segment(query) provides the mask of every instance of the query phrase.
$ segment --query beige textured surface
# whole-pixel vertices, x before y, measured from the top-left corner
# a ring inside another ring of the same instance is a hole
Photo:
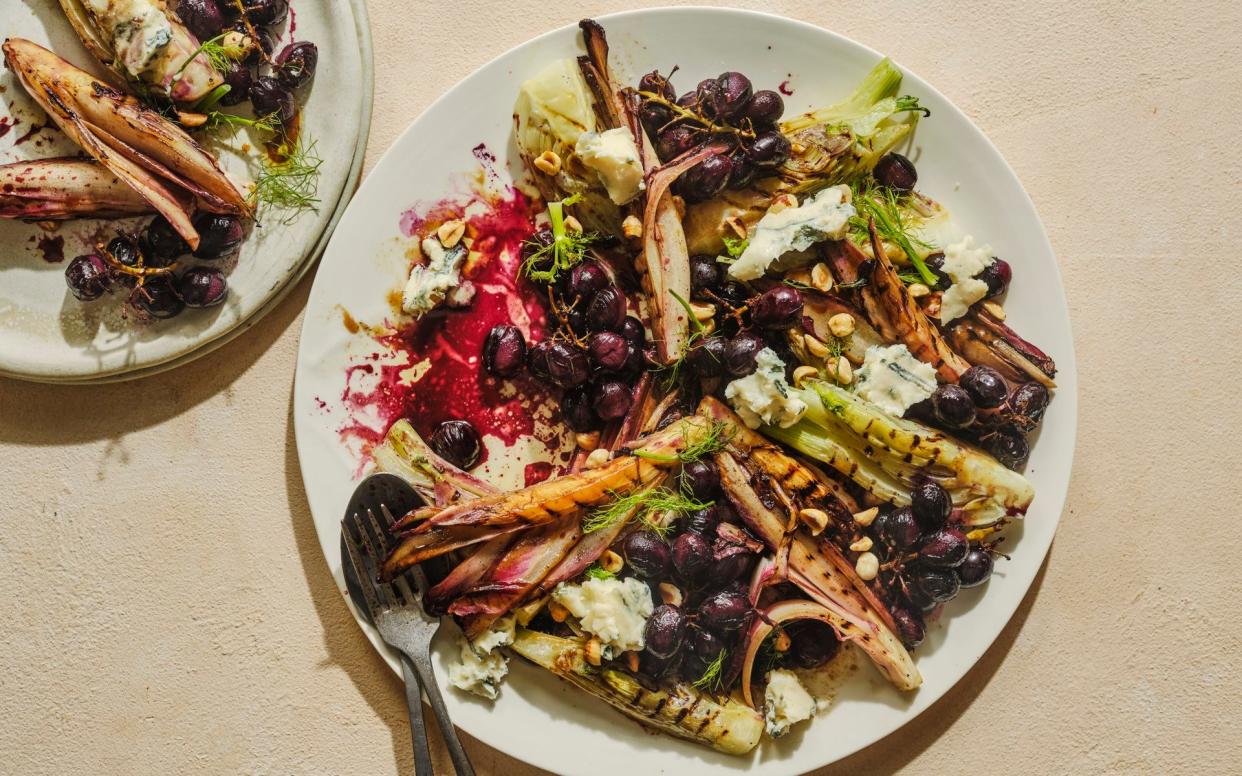
[[[828,773],[1105,773],[1238,772],[1242,755],[1237,718],[1242,586],[1237,573],[1239,478],[1235,439],[1242,428],[1234,374],[1242,358],[1238,234],[1242,172],[1237,147],[1242,5],[1235,2],[935,2],[801,3],[773,0],[745,5],[800,16],[886,51],[939,87],[983,128],[1014,167],[1042,214],[1066,276],[1083,388],[1078,452],[1067,512],[1047,565],[1018,614],[975,670],[922,718]],[[298,473],[288,409],[301,311],[308,282],[248,335],[189,366],[140,382],[91,389],[0,383],[0,773],[321,774],[412,772],[400,685],[362,639],[332,583],[318,549]],[[433,98],[495,53],[576,17],[644,4],[587,1],[568,11],[534,0],[437,3],[379,0],[371,4],[378,79],[369,161]],[[480,773],[523,776],[533,772],[478,743],[467,742]]]

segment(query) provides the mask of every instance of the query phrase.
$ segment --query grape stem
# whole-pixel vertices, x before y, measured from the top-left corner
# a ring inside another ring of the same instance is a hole
[[[171,265],[166,267],[144,267],[145,259],[140,250],[138,251],[139,261],[139,266],[129,266],[122,263],[101,243],[97,243],[95,247],[97,251],[105,260],[114,271],[138,277],[138,284],[141,285],[148,277],[171,274],[175,267]]]
[[[669,100],[661,95],[651,92],[639,90],[638,94],[646,100],[650,101],[663,106],[671,111],[679,118],[692,120],[703,125],[700,129],[714,134],[733,134],[748,139],[755,139],[756,133],[751,129],[747,129],[726,124],[716,124],[714,120],[709,119],[698,112],[691,111]]]

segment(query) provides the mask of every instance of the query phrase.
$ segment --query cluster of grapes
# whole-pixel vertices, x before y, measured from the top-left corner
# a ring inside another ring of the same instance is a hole
[[[717,467],[701,460],[684,464],[678,477],[682,492],[710,505],[674,522],[675,535],[671,540],[653,531],[632,532],[622,544],[627,569],[652,586],[655,597],[661,598],[660,584],[675,581],[680,599],[657,607],[646,626],[640,670],[653,678],[680,676],[692,682],[704,676],[712,664],[721,660],[722,650],[734,655],[754,614],[745,585],[764,546],[747,532],[729,501],[721,497]],[[830,628],[819,623],[807,623],[789,630],[792,641],[785,653],[799,666],[809,668],[821,665],[834,655],[839,643]],[[726,668],[716,689],[725,689],[735,677]]]
[[[587,259],[546,287],[550,306],[561,322],[556,335],[528,347],[519,329],[509,325],[498,325],[489,333],[484,350],[484,366],[495,377],[510,378],[527,368],[532,375],[563,390],[561,409],[563,419],[575,432],[586,433],[600,430],[604,424],[624,418],[632,406],[632,386],[646,367],[646,333],[640,321],[628,313],[626,295],[613,281],[607,270],[599,263]],[[550,232],[537,234],[528,251],[551,240]]]
[[[229,34],[248,44],[245,55],[240,59],[227,58],[221,76],[229,91],[218,101],[224,106],[234,106],[249,100],[257,117],[275,116],[282,126],[292,121],[296,112],[294,91],[312,79],[317,63],[317,46],[307,40],[288,44],[274,59],[270,58],[278,36],[276,29],[288,16],[289,0],[242,0],[240,6],[231,0],[179,0],[176,7],[178,16],[200,41],[212,41],[223,36],[227,46]],[[268,74],[260,75],[260,67],[266,61],[271,64]]]
[[[644,128],[654,140],[655,149],[661,161],[667,162],[709,142],[721,145],[720,153],[707,157],[678,178],[674,189],[689,201],[709,200],[726,188],[741,189],[758,177],[772,174],[789,158],[791,143],[775,126],[785,110],[783,100],[777,92],[770,90],[753,91],[751,80],[736,71],[725,72],[715,79],[705,79],[692,91],[677,96],[669,78],[654,70],[640,79],[639,92],[643,99],[640,116]]]
[[[165,319],[175,317],[187,307],[202,308],[221,304],[227,296],[228,285],[224,273],[215,267],[197,265],[178,271],[178,260],[187,255],[208,262],[216,262],[234,253],[244,239],[244,228],[240,218],[203,212],[194,217],[194,225],[200,236],[199,248],[191,253],[188,245],[163,216],[158,216],[137,235],[120,234],[94,252],[75,257],[66,267],[65,278],[70,292],[80,301],[94,301],[112,288],[119,287],[128,290],[128,304],[154,318]]]
[[[961,589],[982,585],[990,578],[994,563],[992,549],[976,541],[972,543],[960,527],[948,521],[953,507],[949,493],[937,482],[925,480],[913,488],[910,506],[895,508],[886,505],[864,531],[874,544],[872,550],[883,563],[878,582],[886,597],[900,637],[908,648],[916,647],[924,639],[925,627],[922,614],[955,597]]]
[[[980,365],[971,367],[962,374],[958,384],[940,384],[928,399],[911,407],[911,414],[939,427],[964,432],[972,436],[990,453],[1010,469],[1021,470],[1029,457],[1030,449],[1023,431],[1035,428],[1041,420],[1050,400],[1050,394],[1044,386],[1036,382],[1021,383],[1010,389],[1001,374],[991,367]]]

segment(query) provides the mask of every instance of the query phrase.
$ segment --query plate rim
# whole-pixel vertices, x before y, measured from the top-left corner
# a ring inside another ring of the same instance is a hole
[[[591,17],[602,23],[626,17],[691,12],[763,18],[798,27],[815,34],[828,36],[838,44],[858,48],[878,60],[887,56],[905,75],[915,76],[924,90],[932,93],[964,118],[970,132],[989,149],[1016,183],[1019,194],[1033,213],[1040,249],[1051,258],[1051,270],[1065,313],[1064,356],[1058,359],[1058,376],[1070,375],[1070,391],[1057,384],[1058,424],[1068,436],[1065,464],[1066,480],[1062,490],[1045,501],[1052,525],[1045,539],[1035,546],[1029,538],[1026,545],[1039,560],[1011,611],[996,620],[994,634],[933,700],[880,737],[848,744],[829,758],[809,767],[818,769],[841,761],[868,747],[882,743],[930,710],[976,668],[980,659],[991,649],[1027,599],[1040,576],[1066,508],[1077,445],[1079,387],[1074,331],[1063,274],[1044,222],[1025,185],[999,149],[967,113],[930,82],[892,56],[845,35],[810,22],[767,11],[733,7],[694,4],[682,6],[657,6],[632,9]],[[464,81],[518,50],[539,43],[578,26],[572,22],[523,40],[470,70],[423,109],[394,139],[375,162],[372,171],[395,158],[397,147]],[[302,425],[308,422],[298,410],[302,403],[306,380],[301,377],[309,316],[304,315],[296,363],[292,412],[297,452],[304,490],[309,477],[303,447],[312,445],[310,432],[302,433]],[[401,675],[396,653],[382,641],[377,632],[362,618],[345,592],[343,598],[363,634],[396,675]],[[555,772],[560,762],[546,757],[519,756],[456,722],[457,727],[487,745],[521,762]],[[323,559],[338,588],[344,592],[344,581],[332,567],[328,546],[333,543],[319,536]],[[716,767],[704,762],[697,767],[707,773]],[[315,521],[308,492],[308,510]],[[738,764],[752,762],[743,757]]]
[[[359,129],[348,170],[331,214],[310,248],[269,298],[232,326],[214,337],[198,342],[183,352],[171,355],[165,359],[132,367],[121,366],[111,370],[89,374],[58,375],[9,369],[0,364],[0,378],[55,385],[95,385],[137,380],[172,370],[212,353],[247,332],[284,301],[306,276],[327,248],[336,227],[360,185],[372,118],[374,94],[374,51],[366,0],[346,0],[351,11],[358,41],[362,78],[359,105]]]

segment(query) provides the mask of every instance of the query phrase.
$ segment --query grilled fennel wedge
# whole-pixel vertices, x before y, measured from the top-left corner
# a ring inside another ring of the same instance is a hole
[[[764,730],[763,720],[757,711],[732,698],[715,699],[683,682],[664,689],[648,690],[629,674],[607,667],[597,668],[587,663],[583,642],[519,628],[511,649],[575,686],[597,697],[633,719],[671,735],[709,746],[725,754],[740,755],[752,751],[758,743]]]

